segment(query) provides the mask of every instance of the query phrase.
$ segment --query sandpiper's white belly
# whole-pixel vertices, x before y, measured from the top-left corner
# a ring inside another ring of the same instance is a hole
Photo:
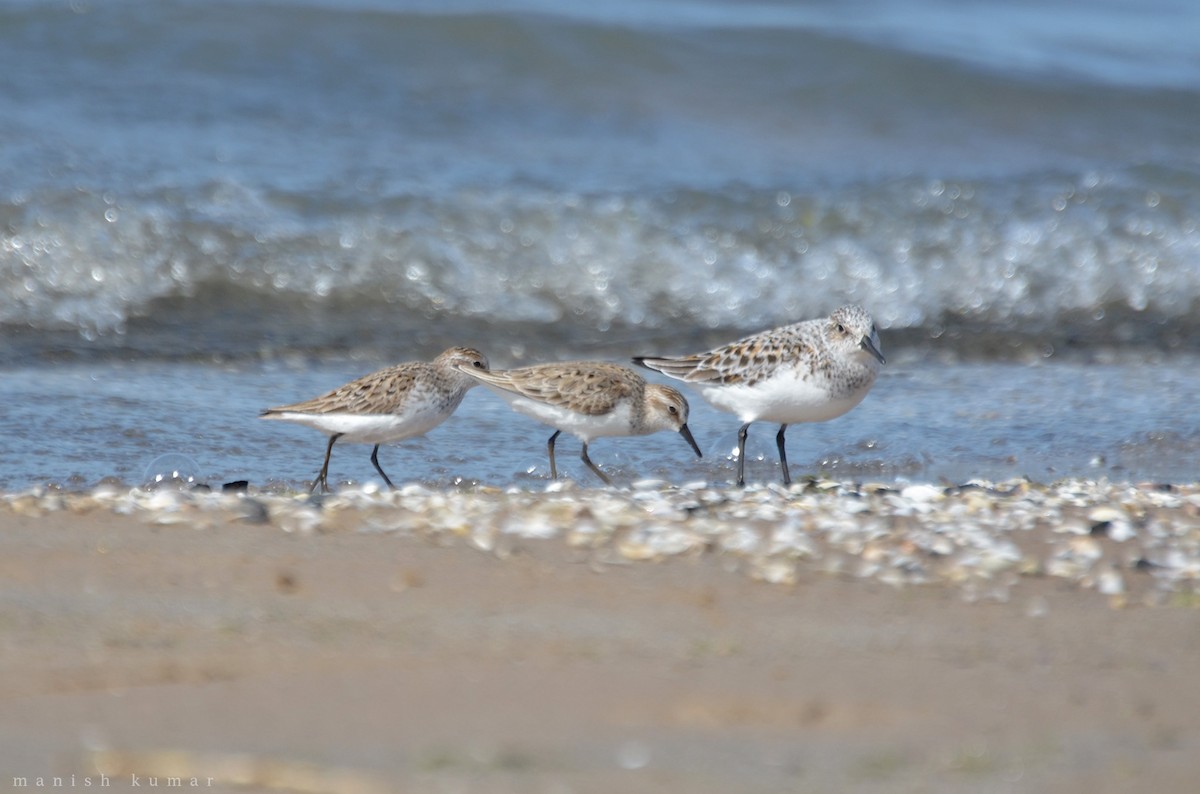
[[[825,379],[804,378],[798,369],[784,368],[774,375],[751,386],[742,384],[720,385],[697,385],[704,399],[716,408],[738,416],[743,422],[766,421],[781,424],[826,421],[842,415],[860,403],[870,389],[873,378],[859,388],[833,395]]]
[[[495,392],[503,397],[515,411],[588,442],[595,438],[617,436],[627,436],[634,434],[631,406],[626,402],[620,402],[612,412],[599,415],[587,415],[494,388]]]
[[[409,409],[401,414],[362,414],[333,412],[320,414],[293,412],[282,412],[269,417],[312,427],[329,435],[340,434],[339,442],[364,443],[378,444],[398,441],[422,435],[436,427],[447,418],[449,411],[438,407],[434,402],[411,401]]]

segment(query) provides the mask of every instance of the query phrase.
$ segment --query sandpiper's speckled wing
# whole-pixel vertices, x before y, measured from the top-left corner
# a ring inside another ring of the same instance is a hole
[[[262,414],[293,413],[325,414],[332,413],[349,413],[366,415],[396,413],[417,389],[417,384],[430,378],[433,374],[431,365],[420,362],[410,362],[389,367],[361,377],[326,394],[303,402],[268,409]]]
[[[812,320],[756,334],[706,352],[676,357],[640,357],[633,359],[639,364],[686,382],[695,383],[732,385],[737,384],[751,385],[775,373],[780,364],[804,367],[819,354],[814,342],[815,328]]]
[[[563,362],[551,363],[504,371],[471,371],[475,378],[490,385],[534,400],[589,416],[597,416],[609,413],[622,400],[635,396],[644,385],[644,380],[626,367],[604,362]]]

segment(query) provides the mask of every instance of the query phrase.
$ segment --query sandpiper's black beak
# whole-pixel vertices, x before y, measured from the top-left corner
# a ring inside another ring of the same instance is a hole
[[[879,361],[881,365],[886,363],[885,358],[872,340],[870,336],[864,336],[860,344],[861,347],[868,352]]]
[[[702,458],[703,456],[701,451],[693,437],[685,422],[680,428],[679,432],[686,440],[695,452],[698,458]]]

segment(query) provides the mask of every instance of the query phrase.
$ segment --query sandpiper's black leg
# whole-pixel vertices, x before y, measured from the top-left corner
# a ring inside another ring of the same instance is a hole
[[[749,427],[751,423],[747,422],[739,428],[738,437],[738,454],[737,477],[737,485],[742,488],[745,484],[744,475],[745,453],[745,446]]]
[[[552,479],[557,480],[557,474],[555,456],[555,442],[561,431],[558,430],[549,438],[548,445],[549,460]]]
[[[789,485],[791,481],[789,469],[786,456],[785,445],[785,432],[788,424],[782,424],[776,438],[782,472],[783,485]]]
[[[587,443],[585,442],[582,447],[581,458],[586,465],[607,485],[612,486],[613,484],[610,478],[603,472],[592,462],[587,453]]]
[[[331,436],[328,442],[323,465],[316,479],[310,489],[310,493],[314,492],[319,485],[322,489],[322,493],[329,493],[329,488],[327,482],[327,474],[333,445],[342,434],[338,433]]]
[[[377,460],[377,455],[380,445],[376,444],[373,449],[370,460],[389,488],[394,490],[395,486],[383,470]]]

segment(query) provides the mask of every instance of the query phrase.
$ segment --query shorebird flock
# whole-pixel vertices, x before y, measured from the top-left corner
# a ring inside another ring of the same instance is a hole
[[[688,427],[689,405],[683,394],[671,386],[650,383],[630,367],[603,361],[554,362],[501,371],[490,369],[487,357],[475,348],[451,347],[431,362],[403,363],[374,372],[307,401],[266,409],[261,418],[300,423],[328,434],[324,461],[311,487],[327,492],[330,456],[336,441],[372,444],[371,463],[389,487],[395,487],[377,460],[380,445],[423,435],[449,418],[472,387],[482,384],[505,400],[515,410],[555,429],[547,443],[551,475],[556,480],[555,441],[564,431],[582,441],[581,461],[608,486],[613,482],[588,456],[588,444],[596,438],[643,435],[668,430],[679,433],[698,457],[703,456]],[[767,330],[705,352],[674,356],[637,356],[632,362],[692,386],[713,407],[739,417],[737,485],[744,486],[745,441],[753,422],[779,424],[776,440],[784,485],[790,482],[784,434],[790,424],[826,421],[841,416],[862,402],[885,362],[874,321],[861,306],[842,306],[829,316]]]

